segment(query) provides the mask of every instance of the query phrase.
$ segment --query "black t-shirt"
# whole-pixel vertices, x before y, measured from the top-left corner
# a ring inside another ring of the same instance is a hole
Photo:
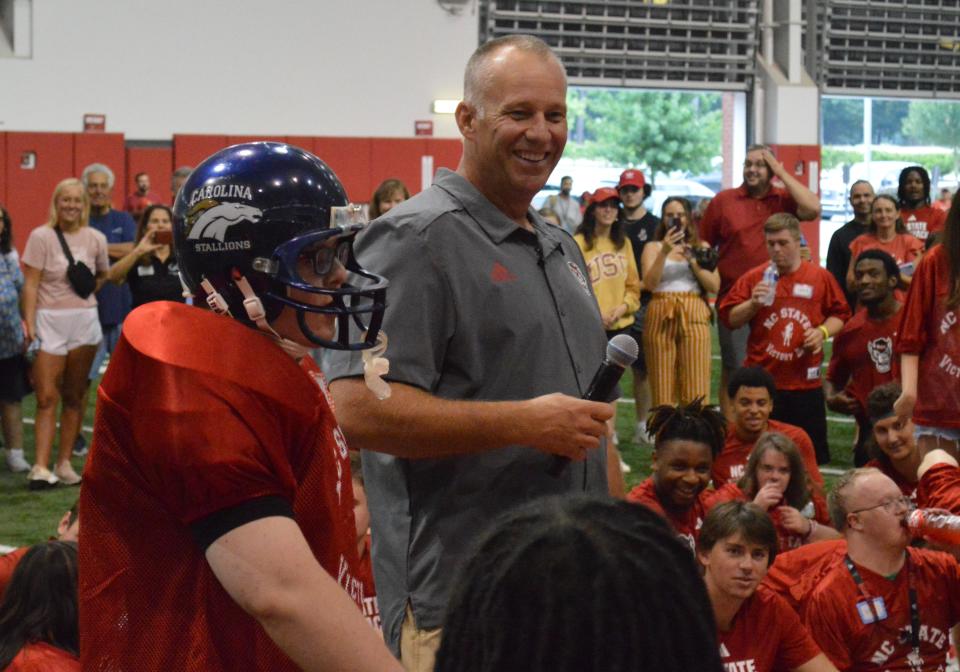
[[[130,287],[134,308],[148,302],[162,300],[184,302],[183,291],[178,272],[178,265],[175,257],[172,253],[165,261],[160,261],[156,256],[150,256],[150,264],[144,265],[139,263],[132,267],[127,276],[127,281]]]
[[[656,230],[660,223],[660,219],[648,211],[642,218],[635,220],[623,218],[626,236],[630,239],[632,245],[638,271],[642,276],[641,257],[643,249],[647,243],[653,241]]]
[[[855,295],[846,287],[846,276],[851,259],[850,244],[859,236],[867,232],[866,224],[861,224],[855,220],[851,220],[838,229],[832,236],[829,244],[826,262],[827,270],[834,276],[844,293],[850,306],[855,305]]]

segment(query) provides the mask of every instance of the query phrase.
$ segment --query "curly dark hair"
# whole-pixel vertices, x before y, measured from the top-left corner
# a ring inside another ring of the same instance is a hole
[[[447,608],[435,670],[439,672],[497,672],[514,669],[529,672],[630,672],[647,670],[720,672],[721,668],[711,606],[690,550],[657,514],[642,506],[608,498],[563,496],[539,499],[504,515],[468,557]]]
[[[914,172],[918,173],[923,184],[923,197],[921,203],[924,205],[930,205],[931,201],[931,180],[928,172],[923,166],[915,165],[904,168],[901,172],[898,180],[897,199],[899,208],[907,207],[907,202],[905,198],[905,189],[906,181],[910,173]]]
[[[648,432],[655,437],[655,450],[664,442],[671,440],[685,440],[703,443],[710,447],[711,455],[715,458],[722,450],[726,436],[726,421],[717,407],[704,404],[704,397],[699,397],[688,404],[679,406],[663,405],[652,408],[647,422]]]

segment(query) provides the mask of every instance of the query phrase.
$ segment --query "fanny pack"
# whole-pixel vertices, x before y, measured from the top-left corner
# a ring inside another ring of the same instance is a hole
[[[96,280],[94,275],[88,267],[82,262],[75,260],[66,242],[61,229],[58,225],[55,229],[63,251],[68,261],[67,278],[75,293],[82,298],[86,298],[93,293],[96,287]]]

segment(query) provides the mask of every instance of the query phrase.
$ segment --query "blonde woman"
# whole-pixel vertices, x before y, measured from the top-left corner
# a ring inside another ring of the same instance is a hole
[[[28,343],[39,339],[39,351],[32,368],[37,401],[35,462],[27,478],[31,489],[49,488],[57,484],[76,485],[81,480],[70,464],[72,449],[81,425],[84,410],[82,402],[91,365],[102,335],[97,313],[95,293],[80,296],[67,277],[68,261],[58,234],[58,230],[76,263],[83,263],[96,277],[96,289],[104,282],[109,267],[106,237],[88,225],[89,205],[86,189],[78,179],[62,180],[53,191],[48,224],[34,229],[28,238],[23,257],[25,281],[23,295],[24,316]],[[57,405],[61,402],[59,449],[53,473],[49,469],[56,424]]]
[[[709,248],[708,244],[700,240],[692,216],[690,205],[686,199],[671,197],[664,202],[661,222],[655,233],[656,241],[646,244],[641,258],[643,289],[654,293],[647,310],[643,335],[653,406],[688,404],[698,397],[709,398],[710,384],[711,310],[705,299],[706,293],[714,293],[719,289],[720,279],[718,270],[702,268],[697,259],[696,250]]]

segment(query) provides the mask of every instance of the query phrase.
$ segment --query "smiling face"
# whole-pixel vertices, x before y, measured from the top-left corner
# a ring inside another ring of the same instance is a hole
[[[596,223],[598,229],[608,230],[617,219],[619,212],[619,201],[615,199],[608,199],[596,205],[594,210]]]
[[[747,541],[741,531],[720,540],[706,553],[698,553],[699,560],[705,569],[705,580],[712,594],[718,594],[733,600],[745,600],[753,594],[768,572],[769,552],[766,546]]]
[[[862,217],[869,214],[875,196],[873,188],[868,182],[860,182],[851,187],[849,200],[855,214]]]
[[[877,259],[862,259],[855,264],[854,273],[856,290],[859,302],[864,305],[876,305],[882,302],[896,288],[896,279],[890,277],[887,273],[883,263]]]
[[[83,188],[79,185],[70,185],[63,188],[58,195],[55,201],[55,205],[57,213],[57,221],[61,228],[66,231],[70,231],[79,226],[82,220],[84,205]]]
[[[915,454],[917,449],[914,437],[914,425],[911,419],[901,420],[896,417],[888,417],[875,422],[873,426],[873,433],[878,447],[889,459],[897,461],[908,459]]]
[[[756,436],[766,430],[769,419],[772,412],[773,404],[769,390],[765,387],[750,387],[742,386],[736,391],[732,406],[734,423],[738,433],[743,436]]]
[[[560,158],[567,140],[566,91],[565,72],[556,59],[508,46],[488,57],[480,80],[484,83],[471,102],[463,101],[458,108],[457,121],[465,140],[462,169],[468,179],[491,201],[512,211],[525,211],[534,195],[543,187]]]
[[[652,463],[653,477],[659,499],[664,506],[677,511],[684,511],[690,508],[709,482],[712,459],[710,448],[706,443],[679,439],[663,441],[655,450]]]
[[[749,190],[763,190],[769,185],[771,178],[771,173],[769,167],[763,157],[762,151],[758,150],[753,150],[748,153],[744,161],[743,168],[743,177],[744,183]]]
[[[87,175],[87,192],[90,202],[90,206],[93,211],[97,213],[104,213],[108,211],[111,205],[112,189],[108,174],[101,172],[93,172]]]
[[[383,198],[379,198],[379,210],[381,215],[386,213],[396,206],[403,202],[406,199],[402,190],[396,189],[390,194]]]
[[[874,200],[871,210],[871,220],[876,228],[878,234],[882,236],[891,235],[895,233],[897,219],[899,215],[897,207],[890,199],[881,197]]]
[[[915,171],[910,171],[907,175],[904,182],[903,191],[906,200],[915,202],[924,199],[925,195],[923,180],[919,172]]]

